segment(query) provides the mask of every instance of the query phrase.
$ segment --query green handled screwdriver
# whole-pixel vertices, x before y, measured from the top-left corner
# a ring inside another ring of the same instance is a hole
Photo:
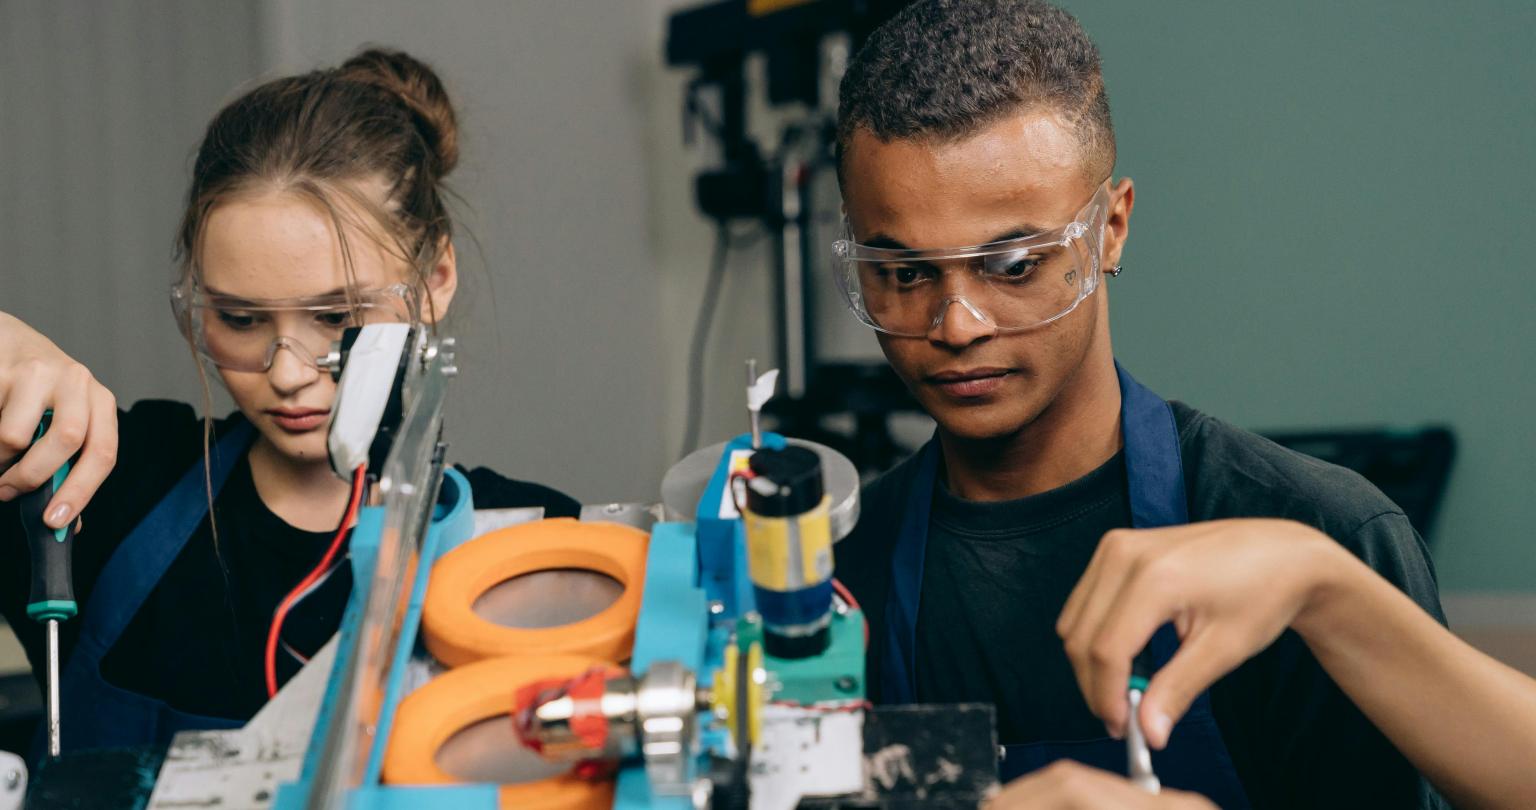
[[[32,589],[26,612],[31,619],[47,624],[47,712],[49,756],[58,757],[61,752],[60,714],[59,623],[76,615],[77,607],[72,588],[72,551],[74,531],[72,522],[59,530],[50,528],[44,523],[45,509],[69,473],[71,465],[67,461],[49,480],[35,490],[19,497],[21,519],[29,544],[32,568]],[[51,423],[52,412],[45,412],[32,444],[45,434]]]
[[[1155,794],[1160,791],[1160,782],[1152,768],[1151,753],[1142,728],[1139,713],[1142,699],[1152,672],[1151,661],[1148,652],[1144,650],[1134,658],[1128,685],[1129,716],[1127,722],[1128,778],[1132,783],[1146,791]]]

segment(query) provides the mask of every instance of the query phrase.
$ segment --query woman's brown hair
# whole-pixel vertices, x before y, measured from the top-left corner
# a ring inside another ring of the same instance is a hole
[[[176,247],[183,280],[196,272],[202,236],[209,213],[222,201],[248,191],[269,190],[303,194],[329,211],[345,248],[345,231],[339,227],[353,210],[372,214],[373,227],[363,231],[387,234],[393,251],[424,273],[453,232],[440,182],[458,163],[458,133],[455,113],[439,78],[428,66],[403,52],[369,48],[336,68],[268,81],[224,107],[210,123],[197,154]],[[358,184],[381,179],[387,186],[384,201],[369,199]]]

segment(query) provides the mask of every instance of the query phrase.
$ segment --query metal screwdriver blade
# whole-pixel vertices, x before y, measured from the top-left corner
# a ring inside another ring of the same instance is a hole
[[[49,754],[50,758],[58,758],[61,753],[59,649],[59,620],[48,620],[47,625],[47,677],[48,685],[47,708],[47,721]]]
[[[1160,792],[1160,781],[1153,772],[1150,751],[1141,727],[1139,712],[1143,692],[1133,688],[1128,691],[1130,713],[1127,724],[1128,777],[1132,783],[1150,793],[1156,794]]]

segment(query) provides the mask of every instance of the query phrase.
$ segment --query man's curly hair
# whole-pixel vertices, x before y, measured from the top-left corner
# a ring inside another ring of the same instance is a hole
[[[932,139],[942,142],[962,139],[1011,114],[1033,108],[1050,107],[1074,126],[1083,149],[1083,168],[1095,182],[1109,175],[1115,163],[1115,140],[1098,50],[1074,16],[1041,0],[917,0],[876,30],[853,58],[841,82],[838,121],[839,167],[856,131],[866,130],[881,140]]]

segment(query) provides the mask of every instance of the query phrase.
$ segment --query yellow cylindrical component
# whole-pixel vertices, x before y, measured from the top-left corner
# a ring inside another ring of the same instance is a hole
[[[831,578],[833,570],[832,539],[830,524],[830,497],[824,496],[816,507],[802,514],[780,517],[760,515],[748,510],[744,514],[748,546],[750,578],[758,588],[781,592],[793,592],[825,582]]]

